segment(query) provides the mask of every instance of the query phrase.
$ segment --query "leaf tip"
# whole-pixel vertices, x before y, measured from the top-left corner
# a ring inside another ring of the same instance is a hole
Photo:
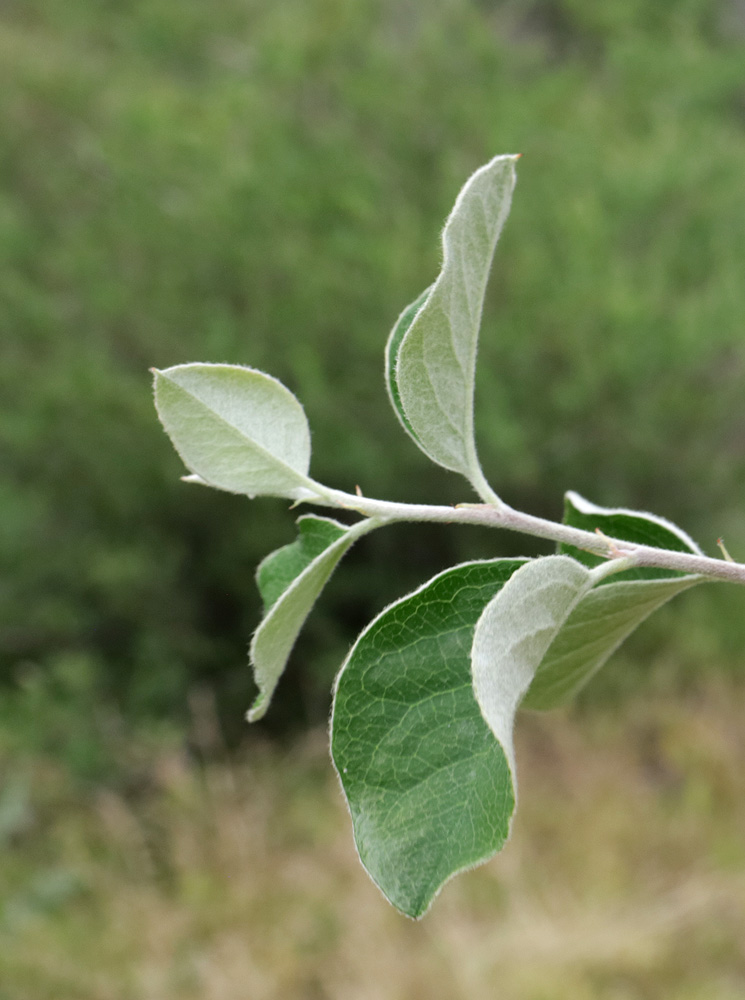
[[[252,723],[261,719],[266,713],[268,706],[268,702],[264,693],[260,693],[256,698],[251,708],[247,711],[245,716],[248,723]]]

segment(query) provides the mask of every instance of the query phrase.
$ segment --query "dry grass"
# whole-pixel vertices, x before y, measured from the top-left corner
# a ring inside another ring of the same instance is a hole
[[[31,828],[6,853],[3,888],[6,917],[0,925],[0,1000],[387,1000],[566,1000],[662,998],[725,1000],[745,997],[745,728],[742,724],[743,689],[729,687],[671,702],[659,698],[624,705],[623,710],[523,718],[520,729],[521,803],[511,844],[494,862],[449,884],[426,919],[417,924],[400,917],[383,901],[357,862],[343,805],[327,760],[324,734],[314,734],[290,753],[258,745],[241,761],[199,770],[175,754],[152,761],[152,790],[131,798],[103,791],[85,803],[71,799],[53,766],[39,767],[33,782],[38,805]]]

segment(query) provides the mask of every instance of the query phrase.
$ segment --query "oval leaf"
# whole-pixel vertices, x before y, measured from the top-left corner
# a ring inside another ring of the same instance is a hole
[[[517,571],[485,608],[475,628],[472,652],[473,685],[476,698],[486,721],[502,747],[510,765],[516,790],[513,731],[515,713],[543,658],[575,607],[594,583],[592,572],[573,559],[565,556],[548,556],[531,561]]]
[[[337,679],[332,719],[332,755],[349,805],[359,857],[374,881],[393,905],[409,916],[421,917],[445,881],[458,872],[488,859],[505,843],[515,802],[505,754],[486,724],[474,697],[469,663],[474,627],[485,605],[525,561],[507,559],[463,564],[439,574],[421,588],[387,608],[360,634]]]
[[[404,426],[422,450],[436,463],[466,476],[479,490],[483,481],[473,437],[473,403],[477,344],[484,296],[494,250],[509,211],[515,180],[515,155],[498,156],[475,173],[464,186],[447,221],[442,238],[444,259],[442,270],[433,287],[400,316],[388,343],[389,386],[394,407]],[[426,297],[411,320],[409,311]]]
[[[298,519],[299,537],[297,541],[274,552],[261,563],[257,571],[257,580],[265,606],[265,616],[254,634],[250,648],[250,657],[259,694],[247,715],[249,722],[257,721],[266,713],[272,695],[286,664],[297,637],[316,600],[339,561],[357,539],[377,527],[377,522],[368,519],[348,528],[330,519],[307,515]]]
[[[316,496],[316,484],[307,476],[310,459],[310,433],[303,409],[293,394],[274,378],[251,368],[222,364],[187,364],[155,372],[155,402],[161,422],[186,466],[209,485],[239,494],[279,496],[297,500]]]

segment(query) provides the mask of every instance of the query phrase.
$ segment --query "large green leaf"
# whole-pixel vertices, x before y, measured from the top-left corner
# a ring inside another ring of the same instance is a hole
[[[387,608],[363,631],[349,655],[337,680],[332,720],[332,754],[350,809],[359,856],[370,875],[393,905],[412,917],[422,916],[445,881],[455,873],[488,859],[506,840],[514,807],[512,779],[506,755],[484,720],[474,696],[470,660],[474,628],[485,605],[526,560],[470,562],[441,573],[418,590]]]
[[[304,411],[295,396],[278,381],[270,376],[250,368],[224,364],[186,364],[155,372],[155,400],[160,420],[187,467],[208,485],[240,494],[281,496],[296,500],[316,496],[317,486],[308,476],[310,457],[310,434]]]
[[[250,722],[258,720],[266,713],[274,690],[285,667],[295,641],[316,600],[339,561],[357,539],[377,526],[377,522],[367,519],[348,528],[333,520],[312,515],[306,515],[298,519],[298,540],[276,551],[263,560],[257,571],[257,580],[265,607],[265,615],[253,637],[250,648],[250,657],[259,693],[247,716]]]
[[[467,477],[483,495],[483,476],[478,462],[473,433],[473,402],[476,353],[483,301],[495,246],[509,211],[515,180],[515,155],[499,156],[473,174],[460,193],[443,231],[443,268],[434,285],[402,314],[392,332],[387,349],[388,384],[394,408],[407,431],[432,460]]]
[[[593,677],[625,639],[655,610],[679,593],[703,581],[701,577],[648,568],[636,568],[610,578],[587,594],[575,609],[543,659],[523,703],[524,708],[549,709],[569,701]],[[570,491],[565,500],[565,523],[589,531],[600,530],[608,536],[623,540],[675,550],[702,554],[695,542],[676,525],[654,515],[622,509],[601,508]],[[603,560],[586,552],[562,545],[561,550],[589,566],[600,564]]]
[[[514,753],[512,737],[515,713],[549,647],[560,633],[571,613],[593,586],[593,572],[570,557],[558,555],[533,560],[518,570],[486,606],[475,628],[472,651],[473,688],[483,715],[503,749],[512,769],[513,785],[516,789]]]

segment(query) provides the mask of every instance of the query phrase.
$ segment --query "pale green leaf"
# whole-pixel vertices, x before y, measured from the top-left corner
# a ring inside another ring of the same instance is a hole
[[[503,749],[515,777],[513,730],[515,714],[543,658],[576,606],[594,584],[593,572],[568,556],[549,556],[531,561],[517,571],[485,608],[475,628],[471,658],[474,691],[484,717]]]
[[[265,605],[265,615],[253,637],[250,648],[250,658],[259,693],[247,717],[250,722],[258,720],[266,713],[272,695],[286,664],[297,637],[316,600],[339,561],[357,539],[377,526],[377,522],[367,519],[348,528],[329,519],[308,515],[298,519],[299,537],[297,541],[274,552],[261,563],[257,572],[258,585]]]
[[[308,476],[310,457],[310,434],[304,411],[292,393],[270,375],[245,367],[222,364],[187,364],[155,372],[155,402],[161,422],[188,469],[206,484],[235,493],[278,496],[299,500],[316,496],[317,486]]]
[[[609,578],[586,595],[575,609],[545,656],[523,702],[523,707],[544,710],[566,703],[592,678],[621,644],[650,614],[677,594],[701,582],[702,577],[649,568],[634,568]],[[575,493],[569,492],[565,502],[565,523],[587,531],[599,529],[609,537],[679,551],[701,554],[701,550],[689,536],[674,524],[655,515],[619,508],[603,508],[591,503]],[[605,560],[578,549],[562,546],[560,550],[589,566],[601,565]]]
[[[433,461],[466,476],[482,493],[483,478],[476,454],[473,430],[473,404],[476,356],[483,301],[495,246],[509,211],[515,180],[515,155],[498,156],[475,173],[461,190],[443,231],[443,268],[433,287],[404,312],[395,326],[387,350],[388,383],[395,411],[418,445]]]
[[[336,541],[347,533],[348,527],[332,519],[308,514],[297,519],[298,537],[296,541],[284,546],[267,556],[258,566],[256,574],[257,583],[264,605],[264,612],[267,613],[281,595],[310,563]]]
[[[595,588],[586,594],[574,610],[547,652],[523,701],[523,707],[543,710],[553,708],[570,701],[598,671],[621,644],[650,614],[677,594],[701,581],[701,577],[686,576],[665,580],[659,579],[609,582]]]
[[[409,421],[403,408],[398,385],[396,368],[398,357],[398,351],[402,340],[434,286],[430,286],[408,306],[402,311],[393,328],[386,345],[385,354],[385,371],[386,385],[391,403],[403,426],[421,447],[421,443]]]
[[[474,627],[485,605],[525,561],[508,559],[469,563],[447,570],[382,612],[361,634],[350,653],[337,680],[332,720],[332,754],[350,809],[358,851],[363,865],[392,904],[409,916],[421,916],[448,877],[490,858],[505,842],[514,806],[513,784],[505,754],[484,721],[475,699],[471,679],[470,656]]]

